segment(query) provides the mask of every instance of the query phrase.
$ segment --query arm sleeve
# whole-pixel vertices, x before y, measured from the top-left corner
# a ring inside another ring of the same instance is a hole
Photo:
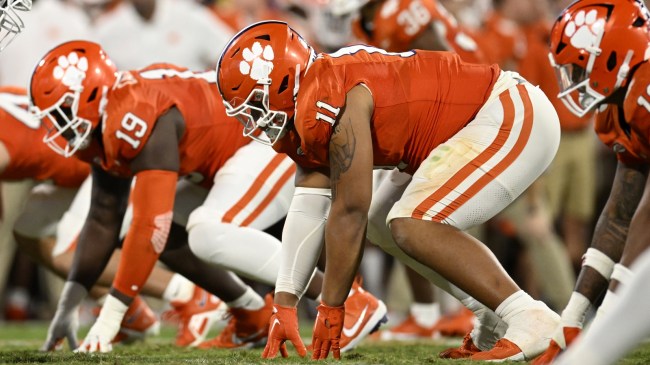
[[[314,272],[324,241],[324,231],[331,204],[331,189],[302,188],[298,187],[295,191],[286,220],[283,233],[280,268],[276,284],[276,291],[286,292],[301,297],[304,293]]]
[[[159,170],[144,170],[136,175],[136,182],[132,193],[133,219],[122,248],[122,254],[113,286],[118,291],[130,297],[135,296],[146,281],[165,246],[171,226],[176,184],[178,175],[176,172]]]

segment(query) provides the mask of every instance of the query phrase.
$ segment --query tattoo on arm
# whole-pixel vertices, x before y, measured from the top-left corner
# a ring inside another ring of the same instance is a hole
[[[330,143],[330,158],[332,199],[333,201],[336,197],[337,186],[342,174],[350,169],[356,148],[356,138],[350,119],[348,118],[345,120],[341,119],[335,128]]]

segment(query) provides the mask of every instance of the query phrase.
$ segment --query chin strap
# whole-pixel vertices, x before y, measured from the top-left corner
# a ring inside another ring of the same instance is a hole
[[[629,64],[634,54],[634,50],[628,50],[628,51],[622,65],[621,65],[617,74],[616,82],[614,88],[619,88],[622,84],[626,79],[629,73],[630,69],[630,68]]]

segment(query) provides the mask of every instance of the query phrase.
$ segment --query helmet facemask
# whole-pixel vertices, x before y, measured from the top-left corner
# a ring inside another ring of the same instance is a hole
[[[25,27],[24,23],[19,15],[16,11],[27,11],[31,10],[32,0],[0,0],[0,51],[7,47],[14,39],[18,34],[22,32]]]
[[[58,154],[68,157],[72,156],[77,150],[86,148],[89,144],[89,137],[93,124],[89,120],[79,117],[78,114],[81,90],[66,92],[58,101],[47,109],[41,110],[34,106],[32,108],[32,112],[38,120],[42,120],[47,132],[42,141]]]
[[[273,145],[280,138],[284,135],[287,119],[287,113],[279,111],[271,110],[269,106],[269,88],[267,83],[261,88],[254,88],[244,102],[238,103],[234,101],[229,102],[224,100],[227,115],[235,118],[244,125],[244,135],[266,145]],[[234,108],[231,103],[240,104]],[[258,133],[259,130],[265,133]]]

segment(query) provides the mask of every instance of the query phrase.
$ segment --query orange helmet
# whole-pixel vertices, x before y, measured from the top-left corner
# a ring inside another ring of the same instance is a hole
[[[551,34],[549,60],[556,70],[561,91],[558,96],[573,113],[579,116],[583,116],[619,88],[626,86],[630,70],[650,57],[650,27],[649,22],[650,14],[641,0],[584,0],[575,2],[563,11],[554,24]]]
[[[225,105],[227,115],[236,117],[244,126],[244,134],[262,143],[273,145],[283,134],[287,121],[293,117],[295,109],[295,103],[300,81],[309,66],[315,58],[315,53],[312,47],[308,45],[302,37],[285,23],[278,21],[264,21],[253,24],[236,34],[226,47],[220,57],[217,67],[217,83]],[[264,131],[269,140],[259,134],[258,130]]]
[[[18,11],[27,11],[31,10],[32,0],[0,0],[0,50],[3,50],[17,35],[23,31],[24,27],[24,23],[22,20]]]
[[[37,65],[32,75],[30,86],[31,109],[37,118],[42,121],[48,131],[43,141],[56,152],[68,157],[80,148],[84,148],[88,145],[90,131],[99,124],[106,102],[107,94],[116,81],[117,68],[98,44],[87,41],[71,41],[57,46],[45,55]]]

